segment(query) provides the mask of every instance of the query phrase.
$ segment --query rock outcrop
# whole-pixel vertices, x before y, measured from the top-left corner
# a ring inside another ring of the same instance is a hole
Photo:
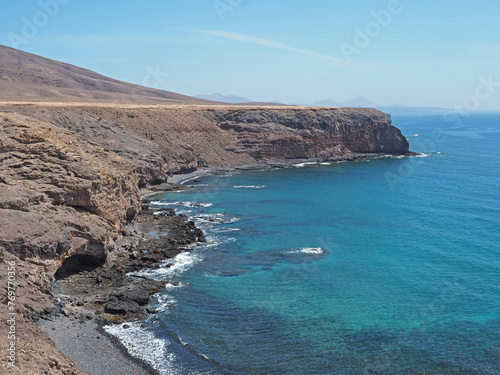
[[[353,154],[404,154],[408,152],[408,142],[385,114],[374,109],[302,107],[175,106],[134,106],[124,107],[104,105],[100,106],[78,105],[53,105],[46,107],[22,105],[12,106],[0,106],[0,110],[20,113],[75,132],[126,158],[136,166],[139,173],[141,186],[164,182],[171,174],[191,172],[204,167],[213,168],[243,165],[264,166],[278,160],[285,161],[295,159],[322,161],[332,161],[352,158]]]
[[[4,353],[0,363],[0,374],[39,374],[62,375],[86,375],[65,355],[59,351],[54,343],[45,332],[39,329],[33,320],[36,316],[44,315],[52,311],[54,307],[51,294],[47,288],[44,267],[28,262],[20,261],[18,257],[3,250],[0,245],[0,279],[2,283],[0,291],[4,297],[8,295],[7,281],[9,276],[8,269],[10,264],[15,264],[15,281],[16,285],[15,294],[15,315],[10,315],[13,311],[8,308],[5,300],[0,305],[0,313],[5,317],[0,325],[0,351]],[[12,338],[8,340],[9,334],[14,333],[8,328],[12,327],[6,321],[15,316],[16,355],[15,368],[11,367],[7,361],[7,354],[10,354]]]
[[[131,219],[140,211],[140,200],[138,192],[138,178],[133,165],[115,154],[69,131],[20,115],[0,113],[0,226],[2,230],[0,246],[23,259],[29,259],[36,263],[45,265],[47,273],[62,276],[67,273],[103,264],[114,238],[123,231],[126,221]]]
[[[205,117],[211,117],[218,126],[235,134],[243,147],[235,151],[246,152],[256,159],[301,159],[318,158],[326,161],[347,150],[353,153],[373,153],[404,154],[408,152],[409,146],[408,142],[398,129],[391,125],[391,121],[386,114],[373,109],[343,108],[295,108],[268,109],[260,108],[222,110],[216,109],[204,112]]]

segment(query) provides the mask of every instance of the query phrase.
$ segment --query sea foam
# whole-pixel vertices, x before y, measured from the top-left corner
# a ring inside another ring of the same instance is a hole
[[[158,338],[151,332],[142,328],[140,322],[127,323],[128,328],[124,328],[124,324],[120,325],[112,325],[103,327],[106,332],[118,338],[132,356],[143,360],[149,364],[162,375],[171,375],[178,374],[179,370],[174,365],[175,355],[172,353],[168,353],[167,349],[170,344],[168,340]]]
[[[161,201],[151,201],[150,203],[149,201],[149,206],[154,209],[169,208],[167,207],[176,206],[183,206],[191,208],[205,208],[210,207],[214,204],[210,203],[204,203],[189,201],[184,202],[182,201],[171,202]]]
[[[141,276],[151,278],[157,280],[162,280],[171,278],[173,276],[177,276],[181,274],[189,269],[202,260],[202,256],[199,254],[191,252],[182,252],[173,258],[168,260],[162,264],[162,266],[156,269],[146,269],[139,271],[131,273],[129,274],[132,275]]]
[[[266,187],[265,185],[235,185],[237,186],[233,186],[233,188],[238,189],[262,189]]]
[[[295,254],[300,253],[310,255],[319,255],[323,254],[324,251],[325,250],[319,247],[316,248],[312,247],[308,247],[306,248],[302,248],[295,250],[289,251],[290,254]]]
[[[306,162],[302,163],[294,164],[294,167],[298,168],[302,168],[310,165],[316,165],[319,163],[313,162]]]

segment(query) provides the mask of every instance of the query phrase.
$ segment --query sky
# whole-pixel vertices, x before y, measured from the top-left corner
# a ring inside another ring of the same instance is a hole
[[[117,79],[189,95],[220,93],[226,95],[240,95],[255,101],[279,100],[288,103],[308,104],[325,99],[343,101],[362,96],[382,105],[428,106],[477,110],[500,110],[500,1],[496,0],[307,0],[105,0],[3,0],[0,5],[0,43],[28,52],[77,65]]]

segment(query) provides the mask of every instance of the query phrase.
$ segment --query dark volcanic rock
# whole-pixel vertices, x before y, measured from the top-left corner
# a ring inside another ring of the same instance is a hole
[[[115,297],[110,299],[107,305],[106,304],[105,312],[112,314],[124,315],[132,313],[138,313],[141,311],[141,307],[135,302],[131,300],[123,300]]]
[[[144,310],[140,307],[147,305],[150,299],[150,295],[159,291],[165,288],[165,284],[163,283],[151,280],[145,280],[130,284],[124,287],[115,290],[110,295],[104,311],[110,314],[117,314],[121,315],[132,314],[136,314]]]
[[[109,300],[105,308],[105,312],[113,314],[117,314],[124,315],[130,313],[137,313],[141,311],[141,307],[149,303],[150,299],[150,294],[139,285],[131,285],[118,289],[112,292],[109,297]],[[157,285],[153,290],[156,291],[160,288],[157,287],[164,288],[162,283],[161,286]]]
[[[144,289],[140,288],[135,288],[128,287],[116,290],[110,295],[110,300],[116,299],[126,301],[132,301],[142,306],[147,304],[150,298],[148,293]]]
[[[173,215],[154,215],[146,209],[144,213],[139,214],[134,222],[128,225],[129,232],[134,236],[120,239],[122,243],[117,243],[117,249],[111,253],[104,265],[91,271],[73,275],[58,281],[54,284],[53,293],[58,296],[71,296],[71,306],[81,307],[85,310],[78,310],[74,313],[86,315],[86,311],[95,311],[99,318],[116,323],[144,318],[149,308],[147,305],[151,295],[164,289],[166,282],[152,280],[139,276],[126,276],[130,272],[141,270],[147,267],[154,268],[159,267],[162,261],[172,258],[181,252],[191,250],[178,243],[189,244],[196,242],[200,231],[190,223],[186,217]],[[84,306],[78,306],[78,301],[86,300]],[[171,285],[179,285],[175,280],[168,280]],[[159,234],[151,236],[152,232]],[[132,252],[136,255],[131,257]]]

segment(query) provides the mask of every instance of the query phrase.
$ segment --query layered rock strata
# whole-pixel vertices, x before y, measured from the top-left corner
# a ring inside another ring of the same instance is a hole
[[[140,211],[140,201],[138,191],[138,178],[133,165],[119,156],[76,134],[34,119],[18,115],[0,113],[0,226],[2,230],[0,246],[23,259],[29,259],[33,262],[45,265],[47,273],[54,274],[59,268],[61,273],[70,273],[74,267],[87,268],[103,264],[114,239],[123,231],[126,221],[131,219]],[[64,263],[66,269],[60,269]]]
[[[75,105],[71,106],[52,105],[48,107],[18,105],[0,107],[6,111],[17,112],[75,132],[124,157],[135,165],[140,175],[141,186],[164,182],[171,174],[192,172],[199,168],[213,168],[243,165],[265,166],[279,160],[283,161],[296,159],[320,161],[335,161],[370,154],[407,154],[409,145],[406,139],[385,114],[374,109],[343,108],[295,107],[164,106],[138,106],[132,107]]]

